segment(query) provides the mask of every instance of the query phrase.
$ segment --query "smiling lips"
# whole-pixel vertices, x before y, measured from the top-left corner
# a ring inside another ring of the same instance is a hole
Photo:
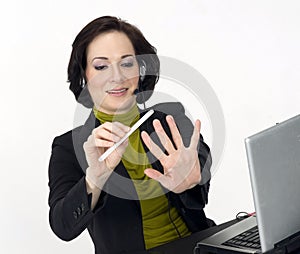
[[[121,89],[117,89],[107,90],[106,93],[108,93],[110,95],[120,97],[118,96],[122,96],[127,93],[128,88],[119,88]]]

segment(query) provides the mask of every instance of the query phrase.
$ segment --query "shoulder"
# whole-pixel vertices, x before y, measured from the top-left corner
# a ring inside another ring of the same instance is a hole
[[[91,132],[94,127],[95,129],[95,124],[96,124],[94,115],[91,113],[83,125],[81,125],[58,136],[55,137],[53,141],[53,146],[57,146],[58,145],[63,147],[67,147],[71,149],[76,144],[83,143]]]
[[[73,151],[73,147],[72,134],[73,130],[71,130],[65,133],[55,137],[53,140],[52,146],[52,150],[54,150],[59,147],[62,148],[64,148],[64,150]]]
[[[67,163],[72,163],[73,167],[75,165],[82,169],[86,169],[86,162],[85,157],[83,151],[83,145],[80,133],[84,126],[80,126],[61,135],[55,137],[52,144],[51,158],[50,163],[50,168],[57,168],[53,165],[61,165]]]

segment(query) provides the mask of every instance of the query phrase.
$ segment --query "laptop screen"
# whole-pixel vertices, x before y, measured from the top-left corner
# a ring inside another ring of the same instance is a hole
[[[254,200],[254,203],[257,216],[257,221],[261,240],[262,252],[273,248],[274,244],[300,230],[300,184],[298,183],[300,179],[300,115],[297,116],[256,134],[246,139],[245,142]]]

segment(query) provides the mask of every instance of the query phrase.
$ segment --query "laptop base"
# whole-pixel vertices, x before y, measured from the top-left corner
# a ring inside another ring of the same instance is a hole
[[[251,217],[244,219],[237,223],[229,227],[224,229],[213,235],[203,240],[198,243],[196,248],[194,249],[198,249],[201,250],[201,253],[247,253],[252,254],[256,253],[260,253],[262,252],[255,249],[243,248],[242,248],[227,246],[223,245],[223,244],[234,236],[238,235],[256,226],[257,225],[256,218],[255,216],[251,216]],[[221,245],[222,247],[223,248],[218,248],[217,245]],[[198,253],[200,253],[199,250]],[[198,252],[193,252],[196,253]]]

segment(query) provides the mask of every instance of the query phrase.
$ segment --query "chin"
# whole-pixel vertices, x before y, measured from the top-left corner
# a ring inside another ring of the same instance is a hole
[[[134,100],[131,99],[126,101],[120,102],[115,102],[109,103],[111,104],[106,106],[108,107],[100,107],[100,111],[105,112],[103,113],[114,114],[120,114],[128,112],[136,103],[136,102],[135,98]]]

